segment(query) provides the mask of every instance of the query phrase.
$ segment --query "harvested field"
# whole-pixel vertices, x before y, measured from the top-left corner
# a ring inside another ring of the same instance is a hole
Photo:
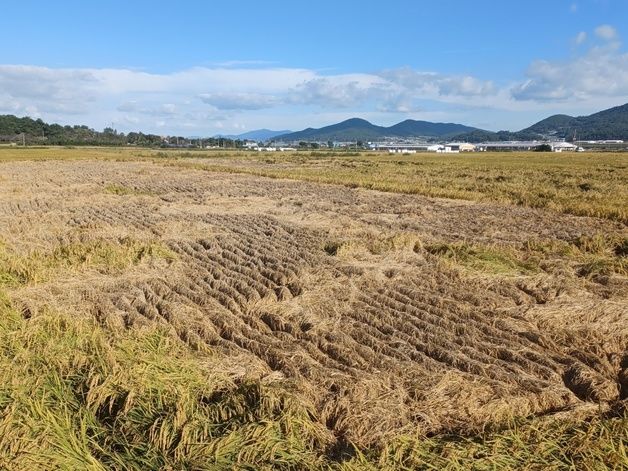
[[[609,410],[628,397],[628,266],[625,259],[628,232],[620,217],[580,217],[564,212],[485,201],[475,202],[209,170],[165,159],[91,160],[8,161],[0,164],[0,286],[23,317],[32,320],[58,311],[93,322],[114,337],[161,328],[199,354],[210,351],[224,359],[220,371],[236,382],[251,379],[296,391],[321,431],[327,458],[338,461],[352,459],[351,446],[361,450],[380,449],[404,433],[422,437],[445,434],[467,435],[504,426],[514,419],[546,416],[562,412],[574,417],[588,408]]]
[[[597,154],[515,153],[483,153],[446,155],[429,153],[403,156],[386,154],[317,152],[309,153],[258,153],[223,155],[214,153],[209,160],[202,152],[170,153],[161,152],[153,155],[160,157],[179,157],[175,165],[191,166],[215,171],[240,173],[277,178],[286,178],[403,193],[468,200],[497,202],[529,207],[543,208],[570,214],[609,218],[628,223],[627,203],[628,193],[625,183],[628,176],[625,154],[617,153]]]

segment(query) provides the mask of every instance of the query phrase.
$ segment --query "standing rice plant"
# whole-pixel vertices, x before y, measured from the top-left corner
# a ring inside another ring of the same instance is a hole
[[[0,324],[0,469],[219,469],[273,466],[288,469],[302,469],[322,465],[323,456],[314,451],[324,449],[331,439],[328,431],[314,419],[315,415],[309,406],[296,398],[289,385],[275,386],[228,376],[219,357],[195,353],[167,332],[158,329],[136,331],[115,339],[87,320],[48,313],[25,320],[14,310],[4,307]]]

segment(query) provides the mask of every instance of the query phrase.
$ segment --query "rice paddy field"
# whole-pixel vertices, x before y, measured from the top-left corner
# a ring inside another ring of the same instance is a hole
[[[0,148],[0,469],[196,469],[327,469],[331,470],[422,469],[628,469],[628,154],[432,154],[400,155],[328,152],[266,153],[80,148]]]

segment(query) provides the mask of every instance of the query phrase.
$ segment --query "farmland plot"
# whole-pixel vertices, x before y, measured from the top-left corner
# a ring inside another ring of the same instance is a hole
[[[12,162],[1,164],[0,197],[0,282],[23,315],[30,318],[47,311],[63,311],[95,320],[110,333],[161,325],[196,351],[208,347],[234,359],[229,371],[243,377],[254,372],[268,382],[292,384],[314,407],[317,419],[336,439],[362,447],[376,446],[400,433],[468,433],[521,416],[533,416],[614,403],[628,395],[628,325],[625,251],[626,227],[620,222],[489,203],[478,203],[166,166],[158,162],[87,161]]]

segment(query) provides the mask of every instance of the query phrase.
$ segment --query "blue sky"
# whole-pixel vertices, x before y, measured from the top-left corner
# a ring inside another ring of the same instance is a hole
[[[622,40],[628,29],[628,0],[555,0],[516,2],[476,1],[324,1],[310,2],[264,1],[167,2],[147,1],[63,1],[51,2],[22,0],[3,6],[3,26],[0,31],[0,113],[27,115],[67,124],[83,123],[99,129],[113,122],[120,131],[140,130],[162,134],[206,135],[241,132],[257,128],[292,129],[325,125],[356,115],[387,126],[406,118],[459,122],[488,129],[520,129],[552,113],[585,114],[628,102],[628,54]]]

